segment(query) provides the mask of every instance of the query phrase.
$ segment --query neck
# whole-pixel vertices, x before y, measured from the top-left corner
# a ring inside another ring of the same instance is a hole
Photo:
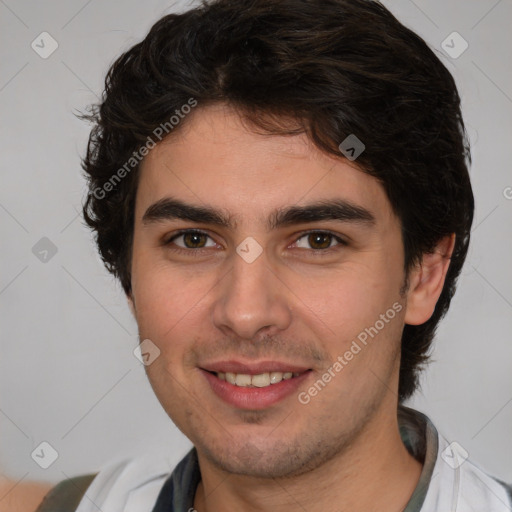
[[[243,510],[249,512],[282,512],[298,507],[311,512],[335,510],[339,512],[360,512],[378,508],[381,512],[403,510],[410,498],[418,482],[423,466],[409,454],[400,437],[397,415],[385,417],[374,417],[367,427],[349,447],[322,465],[307,473],[287,478],[275,479],[255,478],[227,473],[212,465],[210,461],[198,453],[202,479],[196,493],[194,508],[200,512],[219,512],[227,510]]]

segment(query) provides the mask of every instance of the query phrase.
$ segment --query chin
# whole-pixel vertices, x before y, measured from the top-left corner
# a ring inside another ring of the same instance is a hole
[[[264,439],[259,443],[249,441],[235,442],[231,440],[228,447],[215,446],[211,448],[204,446],[196,445],[198,452],[202,453],[209,462],[218,468],[228,473],[256,478],[270,479],[295,477],[313,470],[325,463],[339,452],[339,445],[337,450],[332,446],[325,446],[319,450],[317,442],[310,438],[308,442],[291,441],[288,437],[287,441],[280,439],[271,443]]]

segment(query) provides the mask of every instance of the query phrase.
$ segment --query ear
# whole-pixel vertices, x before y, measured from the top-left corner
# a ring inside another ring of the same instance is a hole
[[[421,263],[415,268],[410,271],[409,282],[409,287],[407,293],[406,311],[404,320],[406,324],[413,325],[420,325],[424,323],[432,316],[437,302],[442,291],[449,266],[455,243],[455,232],[440,240],[432,253],[424,254]]]

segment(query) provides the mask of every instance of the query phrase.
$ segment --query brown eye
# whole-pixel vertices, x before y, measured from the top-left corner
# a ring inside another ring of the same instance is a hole
[[[188,248],[200,248],[205,246],[207,236],[205,234],[192,232],[182,235],[184,244]]]
[[[308,241],[312,248],[317,249],[326,249],[330,247],[332,239],[332,235],[324,233],[313,233],[308,235]]]
[[[167,241],[165,245],[174,245],[181,249],[201,249],[209,247],[213,247],[216,245],[209,235],[200,231],[189,230],[178,233]],[[212,240],[208,243],[208,239]]]
[[[320,251],[325,250],[338,245],[346,245],[344,241],[340,238],[331,233],[327,232],[320,231],[316,231],[303,234],[295,243],[296,247],[308,249],[312,249],[316,251]],[[333,242],[337,242],[334,245]]]

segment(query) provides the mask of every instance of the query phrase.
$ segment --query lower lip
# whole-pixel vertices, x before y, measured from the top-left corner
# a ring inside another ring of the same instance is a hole
[[[211,387],[214,393],[225,402],[240,409],[251,410],[261,410],[271,406],[279,402],[297,391],[300,385],[308,378],[311,371],[309,370],[295,377],[262,388],[254,387],[239,387],[219,378],[215,375],[205,370],[201,370]]]

